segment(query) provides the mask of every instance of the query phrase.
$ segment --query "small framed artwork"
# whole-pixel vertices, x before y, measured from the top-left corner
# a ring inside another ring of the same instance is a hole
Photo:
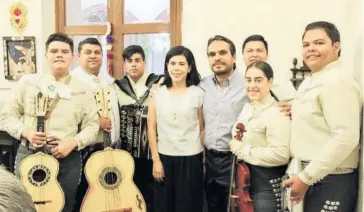
[[[35,36],[29,37],[3,37],[3,47],[4,71],[5,79],[10,80],[18,80],[22,76],[28,74],[32,74],[36,73],[36,61],[35,40]]]

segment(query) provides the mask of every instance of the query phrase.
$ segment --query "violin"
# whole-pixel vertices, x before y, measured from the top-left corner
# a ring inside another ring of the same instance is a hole
[[[234,156],[232,162],[231,172],[230,179],[229,196],[227,212],[253,212],[254,210],[253,206],[252,201],[249,194],[250,178],[250,174],[248,166],[246,165],[244,161],[238,161],[236,156]],[[246,131],[244,124],[238,123],[236,127],[237,133],[234,139],[241,141],[244,133]]]

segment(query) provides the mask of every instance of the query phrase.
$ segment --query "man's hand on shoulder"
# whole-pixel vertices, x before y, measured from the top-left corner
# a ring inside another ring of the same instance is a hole
[[[284,113],[284,115],[291,117],[291,104],[287,102],[278,102],[277,105],[280,109],[280,111]]]
[[[160,84],[153,84],[151,88],[149,93],[149,97],[152,98],[155,94],[157,91],[161,86]]]

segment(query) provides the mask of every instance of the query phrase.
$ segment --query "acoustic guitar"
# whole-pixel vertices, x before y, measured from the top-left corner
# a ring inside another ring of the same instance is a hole
[[[143,197],[133,181],[134,169],[134,161],[131,155],[127,151],[111,148],[111,140],[110,133],[104,131],[104,143],[105,149],[92,154],[86,163],[85,168],[85,175],[89,185],[87,192],[83,200],[81,208],[81,212],[146,212],[146,205]],[[98,107],[99,115],[103,117],[109,117],[110,109],[110,92],[108,88],[103,88],[95,93],[95,97]]]
[[[64,194],[60,185],[57,180],[59,169],[59,164],[57,160],[49,154],[51,150],[49,146],[45,145],[44,146],[36,149],[35,153],[23,159],[20,164],[19,169],[22,184],[24,185],[27,191],[31,196],[36,208],[37,212],[55,212],[60,211],[63,209],[65,201]],[[49,97],[41,92],[40,91],[36,97],[37,132],[45,132],[45,116]]]

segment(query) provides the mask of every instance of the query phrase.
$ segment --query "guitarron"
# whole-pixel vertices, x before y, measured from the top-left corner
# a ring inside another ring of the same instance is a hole
[[[64,198],[64,194],[60,185],[57,180],[57,176],[59,171],[59,163],[55,158],[49,155],[51,149],[46,145],[40,148],[36,148],[35,153],[23,159],[20,164],[19,169],[22,184],[24,185],[27,191],[31,196],[36,208],[37,212],[56,212],[62,210],[65,202]],[[36,100],[37,130],[39,132],[45,132],[44,124],[48,101],[48,96],[39,91]]]
[[[110,148],[111,142],[110,133],[104,131],[104,143],[105,149],[92,154],[86,163],[85,168],[85,175],[89,185],[89,187],[82,203],[81,212],[146,212],[146,205],[143,197],[133,181],[134,169],[134,161],[131,155],[127,152],[123,150]],[[108,88],[104,88],[94,94],[97,103],[100,117],[109,117],[110,109],[110,92]]]

